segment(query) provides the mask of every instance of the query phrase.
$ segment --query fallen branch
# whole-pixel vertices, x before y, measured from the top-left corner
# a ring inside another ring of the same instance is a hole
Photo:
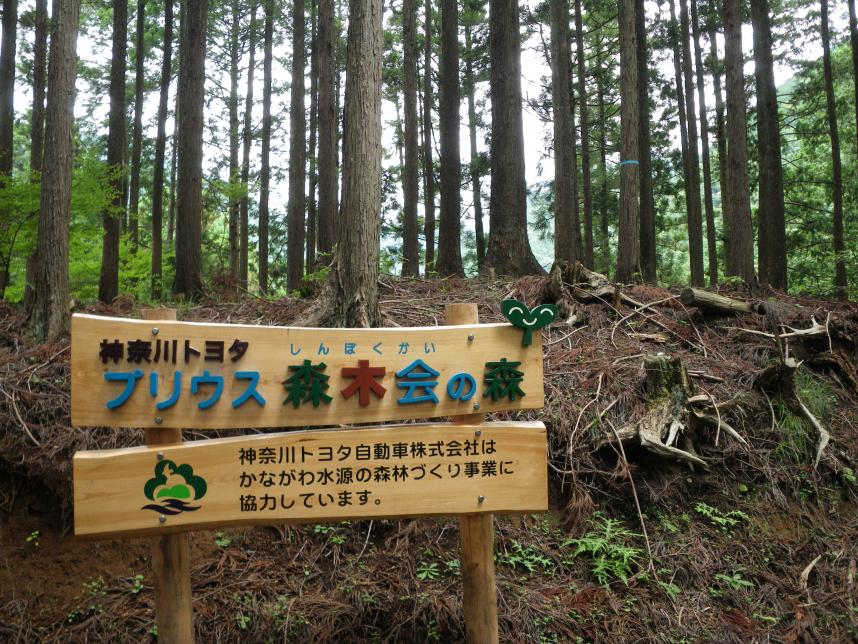
[[[752,304],[705,290],[696,288],[686,288],[681,291],[680,298],[681,302],[687,306],[693,306],[705,312],[727,315],[754,313],[758,312]]]

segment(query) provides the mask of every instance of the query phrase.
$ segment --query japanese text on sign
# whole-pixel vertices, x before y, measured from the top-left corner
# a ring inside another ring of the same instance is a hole
[[[539,408],[543,401],[541,346],[521,347],[516,330],[507,325],[494,325],[393,329],[308,329],[162,322],[158,329],[149,322],[75,315],[73,322],[72,399],[74,425],[234,427],[251,426],[299,426],[437,416],[509,409]]]

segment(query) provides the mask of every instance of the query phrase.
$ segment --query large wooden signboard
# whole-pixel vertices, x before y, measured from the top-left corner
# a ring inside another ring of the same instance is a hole
[[[73,458],[75,534],[88,537],[151,535],[159,639],[169,643],[193,641],[192,605],[187,537],[179,532],[228,526],[437,515],[459,515],[467,641],[498,642],[492,539],[492,513],[547,511],[547,449],[545,425],[531,422],[482,422],[485,413],[541,408],[544,402],[541,337],[538,332],[556,316],[556,307],[506,300],[500,307],[510,324],[478,325],[476,305],[448,304],[447,319],[459,326],[373,329],[316,329],[174,322],[175,310],[162,312],[170,319],[141,321],[76,314],[72,320],[71,383],[73,425],[145,428],[149,447],[79,452]],[[206,428],[341,427],[182,442],[180,428]],[[452,423],[341,428],[346,424],[454,416]]]
[[[472,425],[413,425],[283,433],[199,441],[168,448],[135,448],[77,453],[74,458],[75,534],[80,535],[137,535],[237,525],[372,518],[389,518],[488,512],[534,512],[547,510],[546,436],[543,423],[500,423]]]
[[[71,379],[72,383],[72,423],[78,426],[159,427],[214,429],[218,428],[316,426],[372,422],[539,408],[543,406],[543,382],[541,337],[535,333],[532,346],[522,346],[522,332],[508,324],[469,325],[444,327],[364,329],[318,329],[135,320],[76,315],[72,319]]]

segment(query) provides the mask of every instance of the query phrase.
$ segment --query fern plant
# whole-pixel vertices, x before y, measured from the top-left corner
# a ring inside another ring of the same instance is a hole
[[[643,551],[629,543],[642,536],[630,531],[624,527],[622,521],[605,517],[601,512],[596,512],[590,522],[590,531],[580,537],[566,540],[560,546],[565,547],[574,546],[572,556],[577,557],[585,553],[591,557],[591,571],[599,583],[606,586],[614,579],[619,579],[625,584],[638,566]]]

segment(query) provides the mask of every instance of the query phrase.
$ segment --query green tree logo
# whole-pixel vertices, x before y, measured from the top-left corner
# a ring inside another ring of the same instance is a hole
[[[523,303],[514,299],[502,300],[501,310],[505,318],[516,327],[524,330],[522,346],[531,346],[533,331],[541,329],[551,323],[558,316],[557,306],[550,304],[543,304],[530,309]]]
[[[201,477],[194,474],[192,466],[185,464],[178,465],[170,460],[163,460],[156,464],[154,470],[154,476],[147,481],[144,487],[144,496],[154,503],[146,505],[142,509],[152,510],[164,515],[172,515],[199,509],[199,505],[194,506],[189,503],[198,500],[204,497],[207,491],[206,481]]]

